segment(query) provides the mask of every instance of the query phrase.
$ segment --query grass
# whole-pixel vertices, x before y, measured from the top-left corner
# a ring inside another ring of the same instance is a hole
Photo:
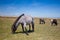
[[[19,32],[15,34],[13,34],[11,33],[11,28],[14,21],[15,21],[16,18],[8,18],[7,16],[5,19],[4,17],[0,17],[0,40],[60,40],[60,19],[57,19],[59,24],[57,26],[52,26],[50,25],[49,19],[45,19],[46,22],[46,24],[39,24],[39,19],[38,18],[35,18],[34,23],[35,23],[35,32],[31,32],[31,33],[29,33],[29,35],[26,35],[25,33],[22,33],[21,25],[19,25],[18,29],[16,30],[16,32]],[[27,29],[28,29],[28,26],[27,26]],[[20,32],[20,33],[19,33]]]

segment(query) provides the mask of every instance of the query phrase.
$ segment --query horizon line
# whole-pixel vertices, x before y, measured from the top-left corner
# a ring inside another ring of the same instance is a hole
[[[60,17],[39,17],[35,16],[34,18],[60,18]],[[1,17],[19,17],[17,16],[0,16]]]

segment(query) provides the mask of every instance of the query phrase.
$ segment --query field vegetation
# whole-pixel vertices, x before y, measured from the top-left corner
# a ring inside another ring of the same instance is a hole
[[[17,30],[16,31],[17,33],[16,34],[12,34],[11,31],[12,24],[13,24],[16,19],[16,17],[0,17],[0,40],[60,40],[60,19],[57,19],[58,23],[58,25],[56,26],[51,26],[50,23],[50,18],[45,18],[46,24],[39,24],[39,18],[34,18],[35,30],[36,31],[28,33],[30,35],[27,35],[24,33],[22,31],[21,25],[19,25]],[[28,30],[28,26],[27,24],[27,28]]]

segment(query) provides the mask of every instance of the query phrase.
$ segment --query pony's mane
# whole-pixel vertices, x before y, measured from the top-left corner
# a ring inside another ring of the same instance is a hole
[[[19,19],[23,16],[25,15],[23,14],[21,14],[16,20],[13,25],[14,27],[15,25]]]

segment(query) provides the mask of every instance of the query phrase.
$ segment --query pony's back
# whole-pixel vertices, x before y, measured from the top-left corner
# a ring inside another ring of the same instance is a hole
[[[22,23],[27,22],[25,23],[30,23],[34,20],[33,19],[32,17],[28,15],[25,15],[21,17],[18,22]]]

